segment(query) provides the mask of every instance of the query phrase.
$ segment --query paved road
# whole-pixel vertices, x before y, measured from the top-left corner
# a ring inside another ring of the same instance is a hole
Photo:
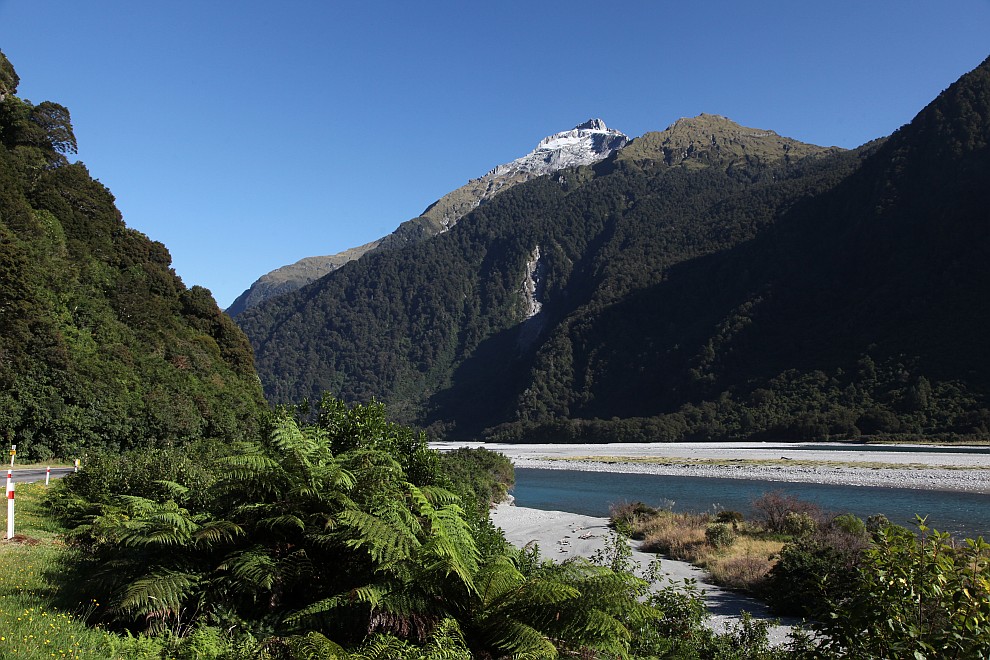
[[[18,468],[15,466],[12,472],[13,479],[15,483],[28,483],[40,481],[44,481],[46,473],[46,468]],[[70,467],[66,468],[51,468],[51,478],[58,478],[70,473],[74,470]],[[10,466],[6,466],[0,475],[5,481],[7,471]]]

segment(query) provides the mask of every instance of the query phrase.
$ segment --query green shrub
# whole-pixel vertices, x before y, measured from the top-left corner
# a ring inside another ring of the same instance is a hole
[[[876,514],[868,517],[865,526],[868,533],[873,534],[885,528],[891,524],[888,518],[883,514]]]
[[[845,533],[854,536],[865,536],[867,532],[867,527],[863,520],[852,514],[846,514],[836,515],[830,523],[832,527]]]
[[[803,512],[791,511],[785,515],[783,523],[783,531],[794,537],[801,537],[809,535],[817,529],[817,522],[807,513]]]
[[[744,516],[741,512],[730,510],[722,510],[717,513],[715,517],[715,522],[731,524],[734,531],[738,528],[738,524],[744,521]]]
[[[776,614],[792,616],[813,617],[826,615],[828,599],[837,589],[836,581],[844,574],[848,575],[845,558],[837,549],[816,539],[806,537],[784,547],[777,563],[768,573],[764,596]]]
[[[640,523],[646,519],[652,518],[660,514],[660,509],[652,507],[640,501],[631,502],[614,503],[610,505],[610,518],[612,525],[616,531],[625,536],[639,540],[643,539],[644,535],[640,530]]]
[[[501,453],[490,451],[483,447],[472,449],[463,447],[440,455],[440,467],[449,479],[449,489],[456,493],[469,508],[475,508],[479,516],[487,518],[490,506],[504,501],[514,483],[514,469],[510,460]]]
[[[800,500],[796,496],[787,494],[780,490],[765,493],[753,502],[753,507],[764,526],[769,531],[775,533],[787,533],[785,522],[788,514],[793,513],[805,514],[815,521],[823,517],[822,509],[816,504]]]
[[[919,519],[918,535],[904,528],[890,525],[878,531],[871,546],[864,552],[862,565],[844,591],[836,595],[831,612],[815,626],[822,652],[858,658],[985,658],[990,648],[990,545],[981,538],[958,544],[947,534],[931,530]]]
[[[708,524],[705,533],[706,543],[715,548],[722,548],[729,547],[733,542],[735,538],[733,533],[728,524],[718,522]]]

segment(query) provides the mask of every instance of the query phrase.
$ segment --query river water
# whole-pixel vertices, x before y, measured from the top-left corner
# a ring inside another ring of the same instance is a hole
[[[961,537],[990,536],[990,495],[961,492],[763,481],[545,469],[516,468],[516,484],[512,492],[518,506],[549,510],[557,510],[595,516],[608,516],[610,503],[641,501],[651,505],[669,506],[676,511],[702,512],[723,509],[740,511],[748,517],[752,514],[752,502],[766,492],[781,491],[818,504],[827,510],[837,513],[852,513],[862,518],[879,513],[886,515],[892,522],[913,528],[916,514],[926,516],[928,526]]]

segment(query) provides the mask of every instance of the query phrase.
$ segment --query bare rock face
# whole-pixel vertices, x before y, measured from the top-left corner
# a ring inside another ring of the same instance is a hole
[[[333,255],[309,257],[275,270],[261,277],[226,310],[232,317],[270,298],[297,290],[371,250],[392,249],[431,238],[450,229],[465,215],[502,191],[534,178],[566,168],[592,164],[605,158],[628,143],[630,139],[620,132],[607,127],[601,119],[592,119],[572,129],[546,137],[528,154],[509,163],[497,166],[486,174],[445,195],[426,209],[422,215],[403,223],[391,234],[379,240]]]

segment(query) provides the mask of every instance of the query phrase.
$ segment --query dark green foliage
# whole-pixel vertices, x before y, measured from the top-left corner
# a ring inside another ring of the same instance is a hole
[[[342,407],[338,401],[324,399],[315,425],[301,427],[286,410],[276,413],[262,442],[237,444],[198,470],[180,454],[164,452],[149,461],[127,456],[122,469],[108,461],[95,462],[92,476],[68,478],[54,490],[52,508],[75,515],[67,589],[99,603],[92,617],[113,628],[183,631],[212,626],[244,639],[261,639],[266,648],[291,658],[342,653],[344,648],[373,657],[422,657],[432,648],[461,657],[553,657],[565,653],[627,657],[634,632],[657,615],[639,600],[646,584],[630,574],[582,561],[554,564],[480,538],[453,494],[435,484],[447,478],[439,462],[423,457],[422,438],[384,421],[380,406]],[[117,476],[126,483],[129,494],[108,493],[99,482]],[[421,471],[414,484],[402,465]],[[160,479],[163,472],[176,473],[176,479]]]
[[[807,537],[784,547],[777,563],[768,575],[765,596],[775,612],[781,615],[812,617],[823,616],[827,610],[827,598],[834,593],[835,582],[843,579],[842,572],[852,571],[850,564],[856,565],[830,545],[823,544],[820,540]]]
[[[710,616],[694,582],[688,579],[682,584],[672,584],[649,595],[649,603],[662,614],[639,630],[633,645],[633,657],[670,660],[782,660],[790,656],[785,649],[772,646],[769,640],[769,622],[755,620],[747,613],[736,623],[720,634],[712,631],[708,624]]]
[[[264,404],[254,371],[251,347],[232,321],[220,312],[208,291],[200,287],[186,288],[171,268],[171,257],[164,246],[125,226],[111,193],[78,162],[71,164],[65,158],[77,150],[68,109],[48,101],[35,105],[12,94],[18,80],[5,57],[0,62],[0,328],[0,423],[6,437],[26,459],[71,458],[87,452],[186,443],[202,438],[237,439],[257,434],[257,417]]]
[[[986,181],[990,175],[990,62],[953,85],[908,125],[886,140],[846,153],[823,151],[802,158],[686,157],[615,158],[595,166],[532,181],[504,192],[462,219],[452,230],[421,243],[365,256],[300,291],[247,311],[237,319],[255,347],[266,392],[274,401],[295,402],[327,390],[353,401],[383,400],[397,418],[429,427],[438,435],[520,441],[825,440],[885,437],[980,438],[990,433],[990,353],[982,349],[990,314],[990,235],[981,222],[990,203]],[[529,320],[523,288],[538,247],[536,295],[543,309]]]
[[[2,102],[7,94],[15,94],[19,83],[19,77],[14,69],[12,65],[4,54],[0,51],[0,102]]]
[[[770,571],[763,589],[763,595],[776,613],[789,616],[799,616],[811,619],[827,616],[833,601],[847,593],[854,575],[862,564],[862,553],[868,547],[870,539],[863,521],[850,514],[841,514],[824,523],[818,524],[806,513],[789,512],[788,516],[798,515],[811,521],[813,525],[799,528],[793,535],[794,540],[783,548],[778,562]]]
[[[514,483],[514,471],[511,461],[503,455],[481,447],[476,449],[460,448],[440,455],[441,467],[449,478],[451,490],[457,493],[467,510],[476,511],[478,517],[487,519],[490,507],[505,500]]]
[[[949,536],[928,528],[919,520],[919,534],[897,526],[887,526],[876,533],[871,545],[863,554],[860,568],[854,572],[845,589],[832,594],[830,612],[814,626],[819,638],[819,652],[828,657],[887,658],[985,658],[990,654],[990,546],[981,538],[957,545]]]

